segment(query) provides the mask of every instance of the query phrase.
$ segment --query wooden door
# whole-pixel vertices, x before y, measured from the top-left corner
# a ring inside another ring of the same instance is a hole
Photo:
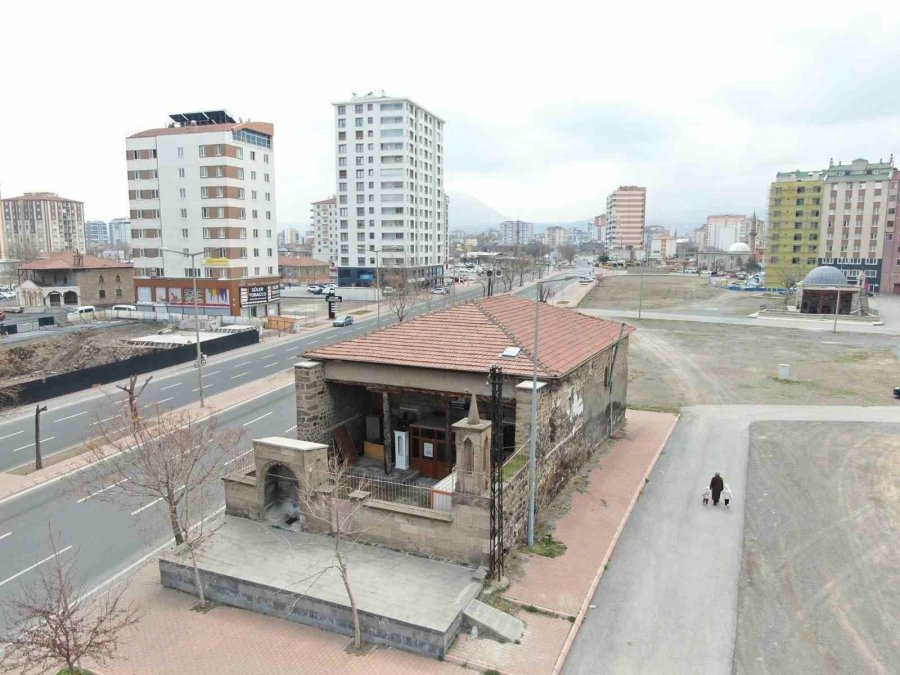
[[[450,473],[451,462],[446,430],[435,426],[410,425],[410,466],[424,476],[436,479],[444,478]]]

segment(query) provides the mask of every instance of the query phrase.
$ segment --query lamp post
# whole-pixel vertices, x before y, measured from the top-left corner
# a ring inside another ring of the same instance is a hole
[[[381,317],[380,307],[381,297],[380,266],[380,259],[379,255],[384,249],[375,249],[374,251],[376,255],[376,295],[377,317],[377,329],[380,329]]]
[[[527,538],[528,546],[532,547],[534,543],[536,487],[536,448],[537,426],[537,383],[538,361],[539,331],[539,313],[541,302],[541,286],[550,280],[538,281],[535,288],[535,308],[534,341],[532,353],[532,388],[529,453],[529,497]],[[578,277],[570,276],[551,281],[567,281]]]
[[[195,323],[195,335],[199,398],[201,408],[205,406],[203,389],[202,372],[203,365],[202,360],[202,354],[199,333],[200,321],[199,323],[198,300],[197,275],[198,270],[195,265],[195,257],[199,255],[204,255],[204,251],[200,251],[191,253],[164,248],[161,250],[182,255],[191,259],[192,278],[193,290],[193,307]]]
[[[839,286],[837,290],[837,295],[835,309],[834,317],[833,332],[837,332],[837,326],[838,316],[840,305],[841,290]]]
[[[641,261],[639,265],[640,276],[639,287],[639,298],[638,319],[641,319],[642,313],[642,305],[643,283],[644,270],[643,267],[643,261]]]

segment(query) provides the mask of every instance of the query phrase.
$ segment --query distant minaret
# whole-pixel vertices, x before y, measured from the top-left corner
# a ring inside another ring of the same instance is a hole
[[[751,252],[755,257],[756,241],[758,232],[757,227],[757,221],[756,214],[754,209],[752,216],[750,229],[749,236],[749,245]]]

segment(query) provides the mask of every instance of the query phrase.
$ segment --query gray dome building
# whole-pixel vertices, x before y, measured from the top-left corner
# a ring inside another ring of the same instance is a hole
[[[842,286],[847,285],[848,281],[842,271],[833,266],[823,265],[815,268],[809,272],[801,282],[803,286]]]
[[[837,307],[837,314],[859,314],[864,312],[860,300],[860,286],[849,283],[843,272],[836,267],[825,265],[817,267],[810,271],[798,286],[796,296],[797,307],[801,313],[822,314],[834,314]]]

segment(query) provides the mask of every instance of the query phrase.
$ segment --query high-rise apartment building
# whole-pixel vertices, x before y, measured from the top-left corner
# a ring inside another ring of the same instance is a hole
[[[562,246],[570,244],[570,232],[566,228],[559,226],[548,226],[545,231],[545,243],[551,250],[555,250]]]
[[[106,247],[109,243],[109,231],[107,223],[104,221],[91,220],[85,222],[85,239],[87,249],[96,250]]]
[[[56,193],[44,192],[32,192],[19,196],[0,200],[4,230],[3,236],[6,248],[6,255],[15,255],[17,251],[39,251],[48,253],[69,250],[83,253],[86,247],[85,234],[85,227],[82,202],[60,197]]]
[[[640,251],[643,249],[646,212],[646,188],[637,186],[621,186],[607,197],[607,245],[611,254]]]
[[[504,246],[524,246],[534,240],[534,227],[533,223],[516,220],[501,222],[498,227],[500,239],[500,244]]]
[[[109,235],[109,243],[111,247],[124,247],[130,245],[131,241],[131,223],[129,219],[125,218],[115,218],[108,223]]]
[[[594,217],[593,221],[588,226],[588,241],[594,241],[606,244],[605,243],[607,221],[605,213]]]
[[[335,115],[338,280],[341,285],[373,285],[377,267],[406,269],[410,277],[428,285],[441,284],[448,253],[448,231],[447,200],[444,191],[443,161],[444,153],[443,120],[406,98],[368,95],[333,104]]]
[[[892,175],[889,191],[888,210],[888,219],[885,225],[886,229],[884,236],[884,242],[882,258],[882,274],[880,282],[880,293],[900,294],[900,237],[895,234],[896,215],[900,209],[900,171],[895,170]]]
[[[240,316],[261,316],[279,311],[280,289],[277,264],[275,179],[273,138],[275,129],[271,123],[235,121],[225,110],[171,115],[172,122],[167,127],[139,132],[126,139],[131,229],[137,302],[165,306],[171,311],[191,312],[193,304],[192,277],[198,277],[198,301],[204,313]],[[181,254],[203,252],[193,259]]]
[[[311,218],[314,235],[313,257],[335,264],[337,260],[338,242],[338,234],[336,197],[311,203]]]
[[[825,171],[793,171],[778,173],[770,187],[769,202],[769,243],[766,260],[766,285],[770,287],[788,287],[802,280],[806,273],[818,265],[819,226],[822,208],[822,198]]]

